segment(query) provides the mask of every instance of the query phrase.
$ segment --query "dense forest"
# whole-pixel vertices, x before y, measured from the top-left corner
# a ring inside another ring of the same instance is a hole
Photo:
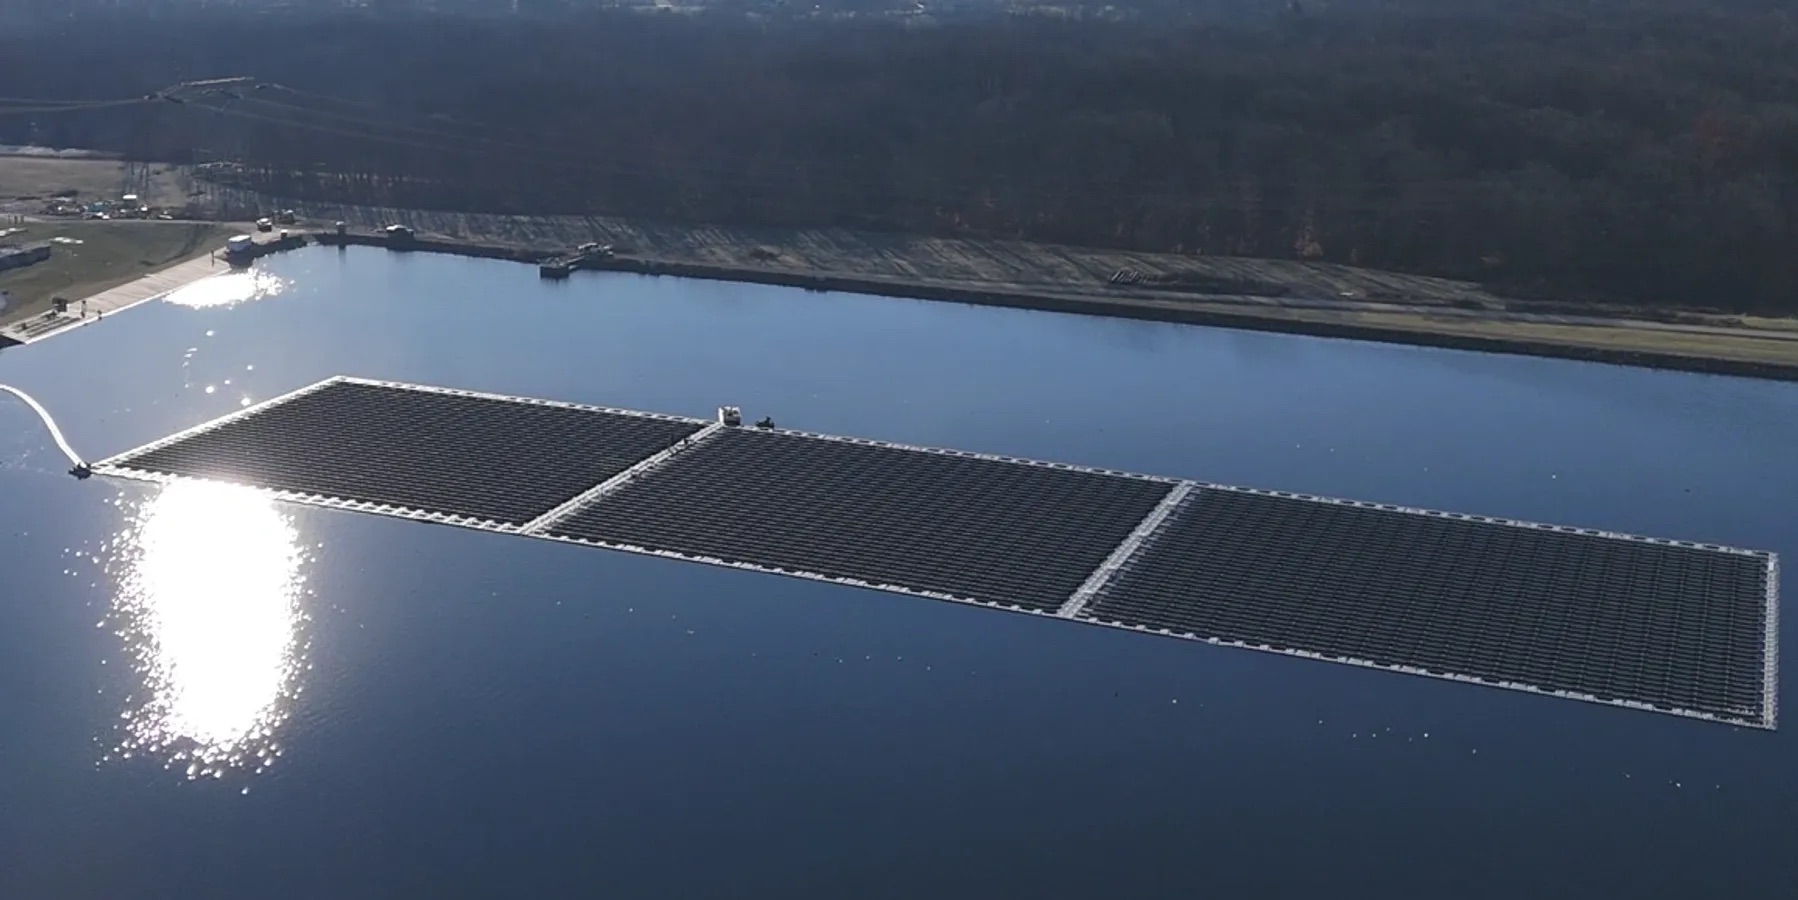
[[[541,213],[610,213],[689,222],[814,225],[993,235],[1151,250],[1311,258],[1467,278],[1523,295],[1798,313],[1798,12],[1764,0],[1543,2],[1346,0],[1232,5],[1229,17],[1158,15],[1152,5],[1109,19],[1043,16],[805,18],[736,11],[681,15],[605,11],[497,17],[363,12],[62,15],[46,25],[0,30],[1,141],[105,148],[143,159],[231,163],[220,174],[281,195],[405,206]],[[178,82],[237,74],[273,84],[186,92],[128,106],[31,112],[24,100],[139,98]]]

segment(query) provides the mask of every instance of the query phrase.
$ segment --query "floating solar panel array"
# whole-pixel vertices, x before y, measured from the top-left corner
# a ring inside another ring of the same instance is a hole
[[[412,385],[335,378],[104,461],[95,473],[151,481],[206,479],[245,484],[283,499],[820,580],[1197,640],[1766,728],[1777,716],[1777,557],[1757,551],[1240,488],[1002,457]]]
[[[569,499],[694,435],[707,424],[703,420],[339,378],[322,382],[171,437],[109,461],[111,467],[151,479],[186,477],[243,484],[273,490],[280,499],[515,532]]]

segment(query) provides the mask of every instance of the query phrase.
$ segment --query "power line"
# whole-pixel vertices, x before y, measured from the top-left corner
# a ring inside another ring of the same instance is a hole
[[[802,170],[751,173],[732,168],[667,160],[649,163],[615,159],[600,163],[589,157],[562,156],[553,149],[442,133],[439,137],[452,143],[432,142],[419,137],[379,133],[381,125],[352,117],[349,125],[330,125],[249,111],[238,107],[195,104],[194,108],[233,118],[434,152],[454,152],[495,157],[516,165],[540,165],[559,169],[568,174],[582,173],[607,177],[640,177],[676,174],[707,175],[736,180],[739,190],[760,189],[868,188],[867,174],[841,166],[806,165]],[[1223,190],[1205,195],[1176,191],[1163,184],[1120,180],[1075,186],[1001,175],[977,181],[934,181],[935,189],[967,192],[976,195],[1019,191],[1088,202],[1131,202],[1187,210],[1199,197],[1211,198],[1238,190],[1239,178]],[[1404,202],[1406,212],[1464,207],[1467,193],[1480,188],[1476,181],[1360,181],[1354,187],[1361,189],[1388,187],[1409,192]],[[1315,203],[1336,211],[1393,211],[1393,199],[1348,206],[1318,194]],[[1300,180],[1254,179],[1251,185],[1258,191],[1302,191],[1310,185]],[[1282,203],[1231,204],[1270,212],[1308,207],[1305,201]],[[1338,188],[1330,192],[1340,196],[1351,192]]]
[[[130,100],[75,102],[29,106],[0,105],[0,116],[13,115],[40,115],[60,113],[90,111],[144,104],[152,101],[139,98]],[[0,101],[3,104],[11,101]]]
[[[368,103],[342,99],[264,81],[258,87],[371,111],[371,115],[335,112],[267,99],[255,93],[231,96],[236,101],[260,103],[282,109],[334,119],[367,130],[353,130],[340,125],[333,128],[266,115],[261,116],[263,121],[331,132],[342,135],[378,139],[373,132],[384,130],[416,132],[422,135],[525,154],[529,161],[547,161],[585,168],[592,168],[592,157],[585,155],[576,157],[564,155],[554,147],[545,146],[542,136],[529,134],[516,128],[442,117],[441,121],[511,136],[509,140],[446,131],[439,127],[415,125],[394,121],[395,111]],[[1461,179],[1362,179],[1355,183],[1365,187],[1391,186],[1411,189],[1450,185],[1458,187],[1469,183]],[[809,162],[804,166],[808,175],[816,175],[820,168],[834,168],[841,172],[854,172],[859,178],[865,170],[836,165]],[[1302,179],[1257,179],[1262,186],[1303,186]],[[652,167],[659,170],[674,165],[689,171],[695,170],[694,165],[661,159]],[[741,174],[737,171],[711,167],[712,173]],[[201,108],[217,111],[228,107],[197,104]],[[1147,190],[1164,190],[1162,184],[1144,185]],[[996,183],[1005,183],[1007,178],[1001,174]],[[430,149],[443,149],[432,144]]]
[[[293,95],[297,97],[308,98],[369,111],[384,116],[394,115],[394,110],[387,106],[360,101],[350,100],[270,82],[262,84],[266,89]],[[463,119],[453,118],[444,114],[433,114],[427,117],[446,123],[511,134],[516,133],[516,129]]]
[[[249,122],[415,149],[434,154],[448,153],[499,159],[515,166],[542,166],[556,173],[614,179],[710,176],[730,185],[687,185],[688,190],[726,189],[738,192],[844,190],[903,193],[894,181],[927,180],[930,194],[939,197],[952,193],[975,198],[1019,192],[1097,207],[1125,202],[1161,211],[1184,212],[1227,207],[1270,212],[1299,211],[1314,207],[1329,212],[1427,213],[1464,207],[1485,186],[1480,179],[1363,179],[1323,189],[1323,179],[1263,178],[1234,173],[1226,183],[1201,184],[1184,177],[1165,179],[1091,178],[1075,183],[999,172],[979,178],[908,168],[905,160],[888,157],[869,167],[822,161],[784,161],[772,169],[759,159],[755,167],[737,167],[663,157],[651,162],[573,154],[527,134],[527,142],[461,133],[451,127],[423,126],[395,120],[383,107],[242,77],[182,83],[139,99],[104,101],[51,101],[14,98],[0,102],[37,104],[24,107],[0,107],[0,114],[48,114],[112,108],[174,100],[180,107]],[[269,91],[371,112],[366,114],[334,111],[275,100],[263,95]],[[525,135],[517,129],[442,117],[442,122],[494,134]],[[1403,196],[1345,202],[1384,189]],[[1257,196],[1219,204],[1225,197],[1247,191]],[[222,96],[225,102],[213,105],[191,94]],[[1267,196],[1301,193],[1298,199],[1269,200]],[[325,118],[334,122],[305,121],[301,117]],[[248,92],[225,89],[250,84]]]

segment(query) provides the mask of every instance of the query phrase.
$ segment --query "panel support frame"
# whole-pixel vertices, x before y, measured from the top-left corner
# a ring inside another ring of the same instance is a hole
[[[1072,619],[1080,616],[1090,602],[1101,593],[1114,576],[1124,568],[1133,558],[1153,544],[1153,539],[1168,519],[1178,510],[1183,508],[1190,497],[1195,503],[1199,499],[1194,495],[1198,488],[1196,482],[1184,481],[1175,485],[1138,525],[1091,574],[1088,578],[1061,606],[1055,614],[1061,618]]]
[[[543,536],[552,528],[615,491],[656,469],[678,456],[698,446],[728,427],[720,422],[714,422],[663,450],[640,461],[634,465],[574,496],[522,526],[518,533],[533,536]]]

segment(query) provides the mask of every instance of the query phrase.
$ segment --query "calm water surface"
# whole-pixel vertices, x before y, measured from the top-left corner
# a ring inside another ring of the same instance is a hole
[[[229,489],[75,482],[30,413],[0,401],[0,897],[1287,897],[1786,897],[1798,881],[1798,737],[1145,637],[896,596],[379,518],[271,505]],[[1550,361],[674,280],[594,275],[543,285],[529,268],[485,261],[319,249],[291,255],[0,358],[0,380],[35,392],[89,458],[99,458],[327,376],[351,374],[697,415],[729,402],[792,427],[1771,549],[1798,560],[1798,386]]]

